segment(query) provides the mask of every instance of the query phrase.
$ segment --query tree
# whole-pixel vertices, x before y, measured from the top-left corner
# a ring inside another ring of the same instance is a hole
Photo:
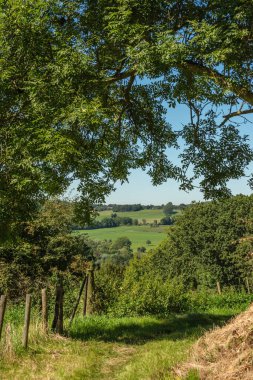
[[[138,246],[137,251],[138,253],[142,253],[146,252],[146,248],[143,246],[139,247]]]
[[[253,208],[253,196],[244,196],[240,195],[222,201],[197,203],[187,207],[178,217],[176,223],[168,232],[168,237],[159,247],[156,251],[156,256],[167,255],[168,264],[166,268],[168,277],[181,277],[188,287],[206,286],[215,287],[216,281],[220,281],[223,285],[237,285],[242,284],[247,276],[251,276],[253,240],[251,238],[253,230],[252,218]]]
[[[132,244],[132,243],[129,238],[125,237],[119,237],[119,238],[115,240],[115,241],[112,245],[112,249],[114,250],[118,250],[123,248],[127,248],[130,249],[130,248]]]
[[[173,206],[172,202],[169,202],[164,206],[163,211],[166,216],[171,216],[169,215],[173,214],[174,210],[174,204]]]
[[[186,208],[188,206],[185,204],[181,203],[178,207],[179,210],[182,210]]]
[[[174,221],[171,217],[167,216],[169,217],[162,218],[160,221],[160,224],[165,225],[171,225],[175,222]]]
[[[240,135],[238,116],[245,117],[253,111],[252,66],[252,29],[253,15],[251,2],[234,0],[227,2],[218,0],[210,1],[126,0],[108,2],[103,0],[66,0],[32,1],[13,0],[0,3],[1,76],[0,81],[1,113],[0,142],[0,203],[1,237],[15,231],[22,222],[32,217],[46,197],[63,193],[74,180],[79,179],[81,215],[86,222],[92,211],[92,205],[101,203],[117,181],[126,181],[131,168],[147,169],[155,185],[171,177],[180,182],[181,189],[192,189],[197,179],[206,198],[230,195],[226,182],[232,178],[240,178],[253,156],[246,137]],[[189,107],[189,122],[178,131],[166,119],[167,108],[174,107],[178,102]],[[183,139],[185,148],[180,154],[181,166],[171,162],[166,154],[167,148],[176,148],[178,138]]]
[[[0,247],[0,286],[1,292],[7,292],[12,300],[17,300],[24,296],[27,292],[38,292],[43,287],[48,286],[52,291],[52,286],[55,281],[64,278],[65,283],[73,280],[74,282],[83,277],[84,272],[89,262],[94,260],[93,253],[90,247],[92,245],[86,235],[80,235],[70,234],[71,230],[73,211],[72,205],[68,202],[55,200],[55,201],[46,202],[40,211],[37,218],[23,225],[23,228],[18,239]]]

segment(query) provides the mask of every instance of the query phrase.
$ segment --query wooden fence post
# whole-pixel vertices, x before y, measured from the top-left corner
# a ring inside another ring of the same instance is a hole
[[[72,312],[69,323],[69,327],[71,327],[71,325],[75,316],[78,306],[80,302],[81,297],[83,292],[84,287],[87,281],[85,280],[87,280],[87,276],[85,276],[82,282],[79,293],[78,298]]]
[[[56,287],[56,291],[55,310],[54,317],[52,325],[52,328],[56,333],[63,334],[63,289],[62,282],[60,282],[60,284]]]
[[[31,294],[27,294],[26,297],[25,314],[24,326],[23,335],[23,347],[26,349],[28,345],[28,338],[30,321],[31,307]]]
[[[86,274],[86,280],[84,289],[83,304],[83,316],[86,316],[87,302],[87,296],[88,280],[88,274]]]
[[[246,284],[247,291],[250,295],[250,287],[248,278],[247,276],[245,280]]]
[[[59,307],[59,315],[58,322],[56,327],[56,331],[60,334],[63,334],[64,329],[63,326],[63,297],[64,293],[63,291],[63,287],[61,284],[60,290]]]
[[[2,330],[3,326],[4,318],[6,307],[7,299],[6,295],[1,295],[0,304],[0,340],[1,338]]]
[[[222,293],[221,290],[220,282],[218,280],[217,282],[217,288],[218,294],[221,294]]]
[[[93,268],[88,270],[87,287],[87,294],[86,311],[86,316],[88,316],[92,314],[93,312],[93,306],[92,302],[94,289],[94,270]]]
[[[44,332],[47,333],[48,331],[48,314],[47,297],[47,291],[45,287],[43,290],[42,288],[42,327]]]

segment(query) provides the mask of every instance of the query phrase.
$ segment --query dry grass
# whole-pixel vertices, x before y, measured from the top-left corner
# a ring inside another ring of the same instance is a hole
[[[176,374],[182,378],[190,371],[197,370],[201,379],[208,380],[253,380],[253,352],[252,348],[253,342],[253,304],[248,310],[242,313],[225,326],[221,328],[217,328],[212,331],[205,334],[191,349],[192,353],[189,362],[180,367],[175,370]]]

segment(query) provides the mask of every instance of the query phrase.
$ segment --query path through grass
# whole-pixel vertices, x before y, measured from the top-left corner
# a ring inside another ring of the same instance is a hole
[[[33,379],[40,380],[44,379],[51,380],[69,379],[77,380],[85,379],[94,380],[98,379],[123,380],[165,380],[174,379],[171,368],[186,358],[188,350],[196,339],[207,329],[222,324],[230,317],[231,313],[219,313],[171,316],[166,319],[161,319],[153,317],[120,318],[96,317],[83,319],[79,318],[74,322],[68,337],[56,337],[50,336],[46,338],[42,336],[32,339],[28,352],[21,351],[17,352],[2,353],[0,364],[0,379],[5,380],[26,380]],[[195,379],[198,377],[189,377],[189,379]]]

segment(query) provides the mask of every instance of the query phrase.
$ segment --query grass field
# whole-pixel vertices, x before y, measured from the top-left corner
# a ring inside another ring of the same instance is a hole
[[[162,209],[144,209],[144,210],[128,212],[117,212],[116,214],[120,217],[129,217],[133,219],[138,219],[139,222],[143,222],[141,221],[145,218],[147,223],[153,223],[156,219],[159,223],[160,219],[165,218],[165,214],[164,214]],[[108,217],[113,213],[112,210],[108,210],[104,211],[101,211],[96,219],[100,220],[106,217]]]
[[[165,239],[167,232],[170,227],[162,226],[157,227],[153,227],[149,226],[121,226],[113,228],[105,228],[101,229],[78,231],[74,232],[80,234],[85,233],[94,240],[101,240],[110,239],[113,241],[120,237],[126,236],[131,240],[132,244],[132,249],[135,250],[139,247],[153,248],[157,246],[161,241]],[[147,245],[146,243],[147,239],[151,241],[151,244]]]
[[[165,319],[161,319],[151,316],[146,317],[116,318],[101,317],[77,318],[67,336],[63,337],[51,335],[45,336],[40,333],[39,324],[33,322],[28,350],[24,351],[17,343],[21,341],[22,331],[22,326],[11,329],[11,336],[4,334],[1,344],[0,363],[0,380],[28,380],[32,379],[41,380],[82,380],[107,380],[170,380],[179,379],[174,374],[172,368],[186,359],[189,350],[194,342],[205,330],[224,323],[233,314],[233,310],[221,311],[216,310],[207,314],[181,315],[172,315]],[[199,378],[196,374],[189,375],[187,380],[195,380]],[[16,340],[15,347],[13,347],[12,339]]]

